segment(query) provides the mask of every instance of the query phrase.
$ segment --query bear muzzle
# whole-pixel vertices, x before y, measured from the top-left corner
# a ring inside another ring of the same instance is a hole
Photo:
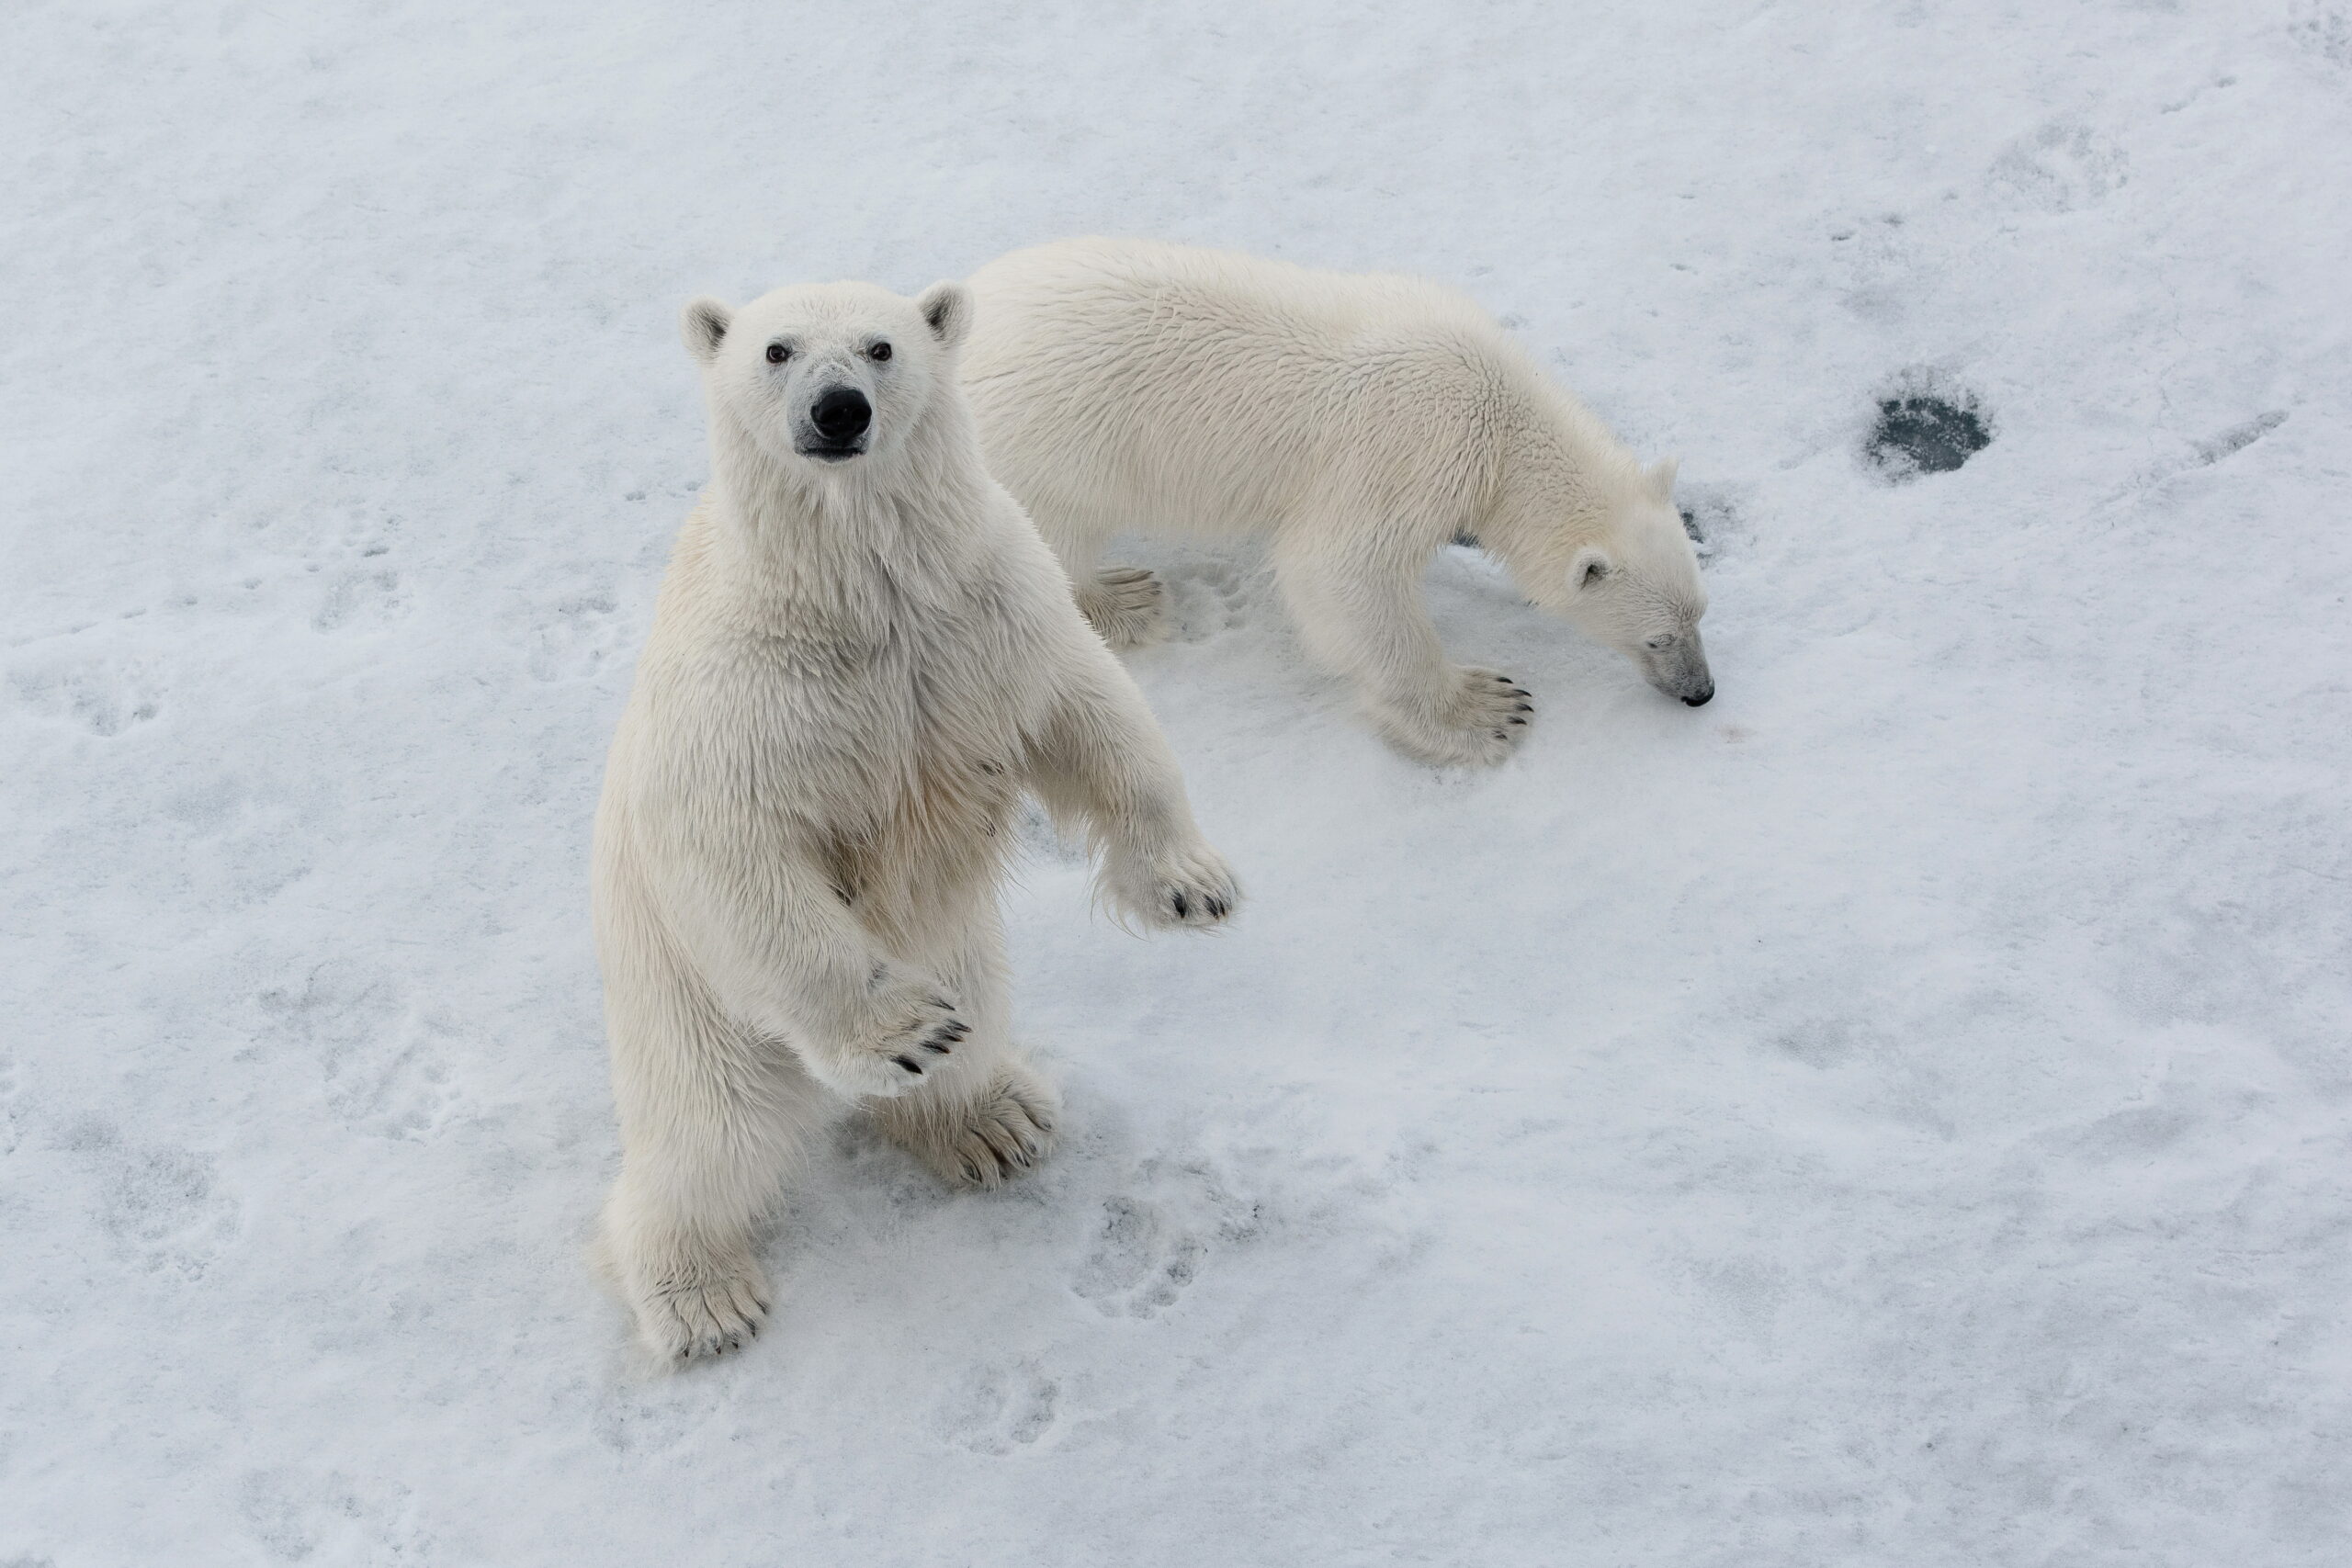
[[[810,406],[808,417],[809,431],[795,447],[800,455],[836,463],[861,455],[865,449],[865,437],[872,423],[873,409],[866,396],[855,388],[838,386],[822,390]]]
[[[1647,682],[1656,689],[1692,708],[1702,706],[1712,700],[1716,691],[1702,638],[1694,627],[1665,650],[1641,649],[1636,659]]]

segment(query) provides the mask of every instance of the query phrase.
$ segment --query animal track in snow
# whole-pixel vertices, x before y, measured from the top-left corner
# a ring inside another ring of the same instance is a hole
[[[2352,71],[2352,8],[2322,0],[2305,0],[2294,8],[2294,19],[2288,24],[2288,35],[2298,47],[2333,66]]]
[[[1906,216],[1898,211],[1882,211],[1839,224],[1829,231],[1832,275],[1841,279],[1838,298],[1843,307],[1867,321],[1887,324],[1904,318],[1917,303],[1939,292],[1936,281],[1939,263],[1931,255],[1923,255],[1910,236]]]
[[[92,1159],[102,1172],[97,1217],[98,1227],[151,1269],[198,1279],[238,1229],[243,1208],[234,1196],[221,1189],[214,1161],[191,1151],[170,1146],[128,1146],[111,1125],[93,1120],[75,1127],[64,1140],[68,1150]]]
[[[1203,642],[1245,624],[1253,595],[1250,584],[1242,570],[1227,562],[1208,561],[1176,570],[1162,569],[1158,574],[1170,596],[1177,639],[1190,643]]]
[[[1031,1361],[978,1368],[967,1378],[942,1413],[942,1424],[948,1439],[976,1452],[1002,1456],[1036,1442],[1056,1425],[1060,1385]]]
[[[452,1028],[403,1004],[390,982],[338,960],[311,969],[300,993],[281,988],[265,992],[257,999],[283,1031],[316,1054],[329,1107],[348,1125],[374,1135],[415,1141],[432,1136],[445,1122],[459,1097],[442,1044],[455,1033]]]
[[[2055,121],[2014,144],[1992,164],[1985,180],[1995,192],[2047,213],[2063,213],[2098,203],[2127,181],[2127,160],[2120,149],[2085,125]]]
[[[350,1126],[379,1136],[413,1141],[424,1140],[438,1131],[460,1098],[444,1054],[435,1045],[451,1032],[429,1020],[410,1019],[404,1024],[384,1055],[374,1060],[328,1067],[328,1105]]]
[[[433,1540],[415,1522],[406,1485],[362,1481],[338,1472],[316,1475],[281,1469],[247,1472],[239,1489],[240,1512],[251,1535],[274,1557],[284,1561],[408,1562],[432,1557]]]
[[[1821,1071],[1848,1064],[1866,1043],[1851,1021],[1835,1017],[1803,1021],[1781,1031],[1772,1043],[1786,1056]]]
[[[1072,1288],[1106,1316],[1150,1317],[1171,1305],[1194,1280],[1216,1247],[1248,1241],[1263,1228],[1259,1206],[1227,1191],[1211,1170],[1201,1167],[1172,1168],[1148,1160],[1140,1170],[1136,1190],[1106,1197],[1098,1226]]]
[[[535,610],[534,646],[526,662],[532,677],[545,682],[593,676],[618,648],[617,603],[610,592],[593,591],[571,593],[548,606]]]
[[[6,682],[17,702],[41,716],[76,723],[101,737],[110,738],[155,716],[160,708],[156,694],[144,680],[134,673],[93,660],[26,664],[10,671]]]
[[[406,608],[399,573],[387,568],[355,570],[340,576],[330,589],[313,621],[314,628],[323,633],[356,624],[390,622]]]

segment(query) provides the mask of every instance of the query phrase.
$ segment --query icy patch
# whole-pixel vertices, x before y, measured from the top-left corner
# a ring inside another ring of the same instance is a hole
[[[1923,475],[1955,471],[1993,441],[1993,428],[1973,392],[1932,371],[1906,372],[1893,390],[1878,399],[1876,418],[1864,443],[1863,457],[1867,465],[1888,483],[1906,483]]]

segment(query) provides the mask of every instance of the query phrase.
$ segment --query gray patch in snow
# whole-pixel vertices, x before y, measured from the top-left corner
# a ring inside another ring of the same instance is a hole
[[[2196,466],[2209,466],[2257,441],[2285,423],[2288,417],[2287,412],[2273,410],[2233,426],[2206,440],[2197,443],[2194,447]]]
[[[1904,373],[1877,401],[1877,416],[1864,443],[1864,462],[1889,484],[1906,483],[1925,474],[1955,471],[1993,441],[1995,430],[1974,393],[1934,371],[1917,369]]]

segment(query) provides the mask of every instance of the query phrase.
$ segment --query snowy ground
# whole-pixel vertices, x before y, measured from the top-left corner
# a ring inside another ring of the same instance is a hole
[[[8,520],[1,565],[0,1563],[1312,1564],[2333,1565],[2352,1557],[2352,616],[2351,3],[1198,6],[174,5],[16,3],[0,27],[0,425]],[[1647,454],[1682,453],[1686,501],[1711,539],[1717,702],[1690,713],[1519,603],[1468,550],[1439,561],[1430,588],[1456,654],[1520,674],[1544,705],[1524,754],[1490,776],[1437,775],[1387,753],[1300,662],[1250,558],[1139,546],[1173,580],[1182,637],[1135,662],[1254,902],[1227,938],[1135,942],[1087,913],[1083,869],[1041,848],[1009,899],[1026,1034],[1066,1078],[1075,1143],[1023,1190],[954,1198],[846,1126],[779,1229],[777,1328],[746,1356],[665,1382],[640,1379],[576,1250],[616,1159],[584,908],[588,813],[668,543],[705,468],[698,402],[673,322],[684,297],[850,275],[911,290],[1023,243],[1085,231],[1144,233],[1454,280],[1484,299]],[[1862,457],[1879,400],[1921,390],[1980,411],[1995,439],[1959,469],[1892,484]]]

